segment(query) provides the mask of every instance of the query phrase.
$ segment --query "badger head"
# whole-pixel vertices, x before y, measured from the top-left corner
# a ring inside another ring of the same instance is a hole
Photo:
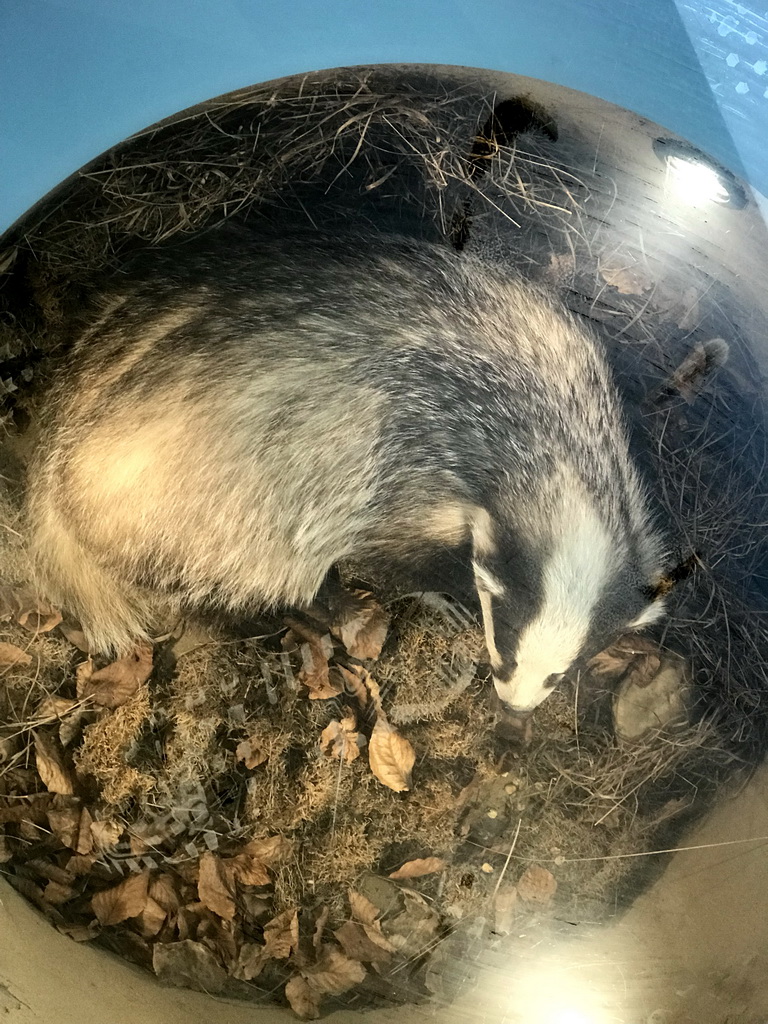
[[[600,651],[623,633],[639,629],[656,621],[664,613],[658,541],[644,521],[609,524],[593,502],[565,501],[562,508],[550,510],[538,529],[506,531],[489,516],[477,518],[473,531],[473,568],[496,692],[505,705],[519,714],[529,713],[543,701],[573,664]]]

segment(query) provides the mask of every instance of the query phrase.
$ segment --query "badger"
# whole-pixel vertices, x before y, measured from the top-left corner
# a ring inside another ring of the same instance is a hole
[[[618,392],[597,339],[550,296],[509,270],[429,241],[390,235],[298,233],[274,239],[241,228],[220,230],[171,249],[148,250],[102,288],[97,310],[75,338],[65,366],[43,401],[44,442],[29,469],[26,512],[30,544],[40,588],[79,622],[93,651],[120,655],[151,635],[153,598],[167,594],[188,610],[211,604],[232,613],[311,604],[334,566],[345,563],[393,567],[426,587],[429,565],[449,565],[470,581],[478,601],[496,693],[519,714],[536,708],[568,669],[621,633],[651,624],[663,614],[663,547],[630,452]]]

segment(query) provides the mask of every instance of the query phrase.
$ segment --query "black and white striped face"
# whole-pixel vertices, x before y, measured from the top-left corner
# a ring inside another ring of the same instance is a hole
[[[500,547],[495,553],[475,554],[473,569],[481,606],[487,647],[496,691],[502,702],[518,713],[531,712],[547,697],[562,676],[578,659],[599,652],[623,632],[639,629],[657,620],[664,612],[662,600],[649,601],[646,581],[629,569],[626,545],[616,543],[594,515],[577,516],[555,533],[552,548],[543,562],[519,549],[511,556]]]

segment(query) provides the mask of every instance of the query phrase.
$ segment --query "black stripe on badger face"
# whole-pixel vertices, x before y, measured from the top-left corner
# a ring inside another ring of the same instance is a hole
[[[475,583],[481,607],[487,648],[495,681],[512,677],[516,669],[520,636],[537,614],[543,597],[541,571],[533,555],[520,540],[505,539],[498,548],[488,545],[482,554],[475,548],[472,564]]]

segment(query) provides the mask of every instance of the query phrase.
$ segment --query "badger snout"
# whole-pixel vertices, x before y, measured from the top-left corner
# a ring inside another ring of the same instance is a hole
[[[545,677],[537,676],[527,676],[516,668],[513,672],[502,679],[494,674],[493,682],[496,693],[507,709],[519,716],[529,715],[547,698],[563,677],[563,673],[552,674]]]

